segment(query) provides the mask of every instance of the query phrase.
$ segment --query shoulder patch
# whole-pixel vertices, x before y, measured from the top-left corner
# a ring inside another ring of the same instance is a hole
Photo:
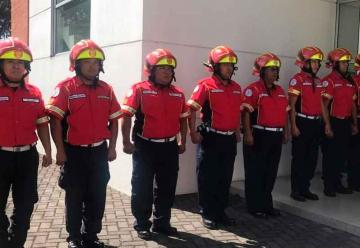
[[[294,77],[290,82],[290,86],[295,86],[297,83],[297,81]]]
[[[54,98],[58,96],[60,92],[60,88],[58,87],[56,87],[53,93],[52,97],[54,97]]]
[[[245,95],[245,96],[249,97],[253,95],[253,93],[252,89],[248,88],[247,90],[246,88]]]
[[[323,81],[322,85],[324,86],[322,87],[326,87],[330,84],[329,83],[328,81]]]

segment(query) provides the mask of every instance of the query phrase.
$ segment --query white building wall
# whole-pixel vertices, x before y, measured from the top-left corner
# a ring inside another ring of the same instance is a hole
[[[176,70],[177,84],[184,89],[187,97],[191,94],[197,80],[208,75],[201,62],[206,60],[209,50],[217,45],[226,44],[234,48],[239,57],[239,68],[234,79],[244,87],[247,83],[257,79],[251,76],[251,70],[254,59],[262,52],[271,51],[279,55],[283,63],[280,83],[285,86],[290,78],[298,69],[293,65],[298,48],[307,45],[317,45],[326,52],[332,49],[334,41],[336,8],[335,0],[225,0],[221,1],[209,0],[190,0],[176,1],[154,0],[91,0],[91,38],[104,48],[106,55],[105,74],[100,77],[112,84],[120,101],[131,84],[140,80],[142,76],[142,63],[144,55],[156,48],[163,47],[171,49],[178,59],[179,66]],[[62,53],[50,58],[51,18],[49,0],[30,0],[30,45],[34,54],[34,60],[30,80],[41,88],[45,99],[49,99],[56,82],[72,74],[68,70],[68,52]],[[196,192],[195,161],[195,147],[188,138],[187,152],[181,156],[177,194]],[[122,153],[122,138],[119,132],[118,149],[118,159],[111,164],[111,185],[125,193],[130,193],[131,163],[131,156]],[[279,173],[280,175],[289,174],[290,146],[284,147]],[[239,143],[234,179],[243,178],[242,147]],[[326,72],[322,68],[321,75]]]
[[[235,79],[243,87],[249,82],[257,79],[250,74],[255,57],[264,52],[269,51],[279,55],[283,63],[280,75],[280,84],[286,87],[289,79],[298,69],[293,63],[299,48],[308,45],[315,45],[327,52],[333,48],[335,31],[336,7],[335,1],[309,0],[228,0],[219,1],[199,0],[195,1],[191,0],[175,1],[152,0],[144,2],[144,54],[158,47],[170,48],[177,57],[179,66],[176,71],[177,84],[184,89],[187,97],[191,94],[197,80],[208,75],[201,62],[207,60],[208,52],[216,45],[227,44],[235,50],[239,57],[239,69],[236,73]],[[196,188],[195,161],[195,147],[188,139],[187,153],[181,156],[181,161],[177,192],[182,193],[194,192]],[[290,143],[283,147],[283,152],[278,175],[289,175],[290,163]],[[242,150],[242,144],[239,144],[237,159],[235,165],[234,180],[244,178]],[[323,65],[320,75],[326,72]]]

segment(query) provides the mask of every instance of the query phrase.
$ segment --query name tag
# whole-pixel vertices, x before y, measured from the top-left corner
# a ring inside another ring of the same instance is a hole
[[[0,96],[0,101],[9,101],[9,97],[5,96]]]
[[[268,96],[270,95],[263,93],[258,95],[260,96],[258,97],[263,97]]]
[[[103,99],[109,100],[111,98],[107,96],[98,95],[100,96],[96,96],[98,97],[96,98]]]
[[[149,90],[143,90],[143,92],[141,93],[146,94],[153,94],[157,95],[158,94],[157,91]]]
[[[178,93],[169,93],[169,96],[180,97],[182,97],[182,94]]]
[[[234,94],[241,94],[241,91],[233,91]]]
[[[35,98],[23,98],[23,100],[22,98],[23,102],[33,102],[38,103],[41,101],[39,99]]]
[[[75,99],[84,98],[87,96],[84,94],[73,94],[75,95],[70,95],[69,98],[70,100]]]
[[[210,91],[213,93],[223,93],[224,91],[220,89],[214,89]]]
[[[308,86],[312,86],[312,83],[303,83],[303,85]]]

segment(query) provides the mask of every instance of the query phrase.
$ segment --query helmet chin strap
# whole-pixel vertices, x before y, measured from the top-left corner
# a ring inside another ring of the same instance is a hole
[[[25,83],[25,79],[28,75],[29,73],[28,69],[27,71],[22,77],[20,80],[10,80],[5,74],[5,72],[4,74],[1,68],[0,74],[0,78],[7,83],[18,84],[19,86],[23,86]]]
[[[215,64],[214,69],[214,74],[218,76],[224,81],[228,81],[230,82],[233,76],[234,74],[235,76],[235,72],[238,68],[235,66],[234,65],[233,70],[231,76],[229,78],[225,77],[224,76],[220,71],[219,66],[219,64]]]
[[[151,83],[152,81],[152,83],[160,88],[164,88],[169,87],[172,83],[173,81],[176,82],[176,79],[174,69],[172,72],[172,77],[170,81],[169,80],[168,84],[164,85],[165,84],[159,84],[156,79],[155,76],[155,66],[152,68],[151,69],[150,74],[148,78]]]

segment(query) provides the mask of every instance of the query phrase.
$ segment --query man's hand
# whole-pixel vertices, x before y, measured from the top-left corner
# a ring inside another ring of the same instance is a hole
[[[129,142],[125,142],[127,143],[123,143],[123,152],[127,154],[131,154],[135,151],[135,147],[133,143]]]
[[[244,144],[251,146],[254,144],[254,140],[253,136],[251,132],[247,132],[249,133],[245,133],[244,138]]]
[[[200,144],[201,143],[203,139],[202,135],[198,132],[191,132],[190,135],[192,143],[196,144]]]
[[[300,136],[301,132],[300,131],[296,125],[292,126],[291,127],[291,133],[293,137],[297,137]]]
[[[51,153],[49,154],[45,154],[42,158],[42,167],[47,167],[52,164],[52,158]]]
[[[108,161],[110,162],[115,160],[117,156],[116,149],[114,148],[109,148],[108,151]]]
[[[65,151],[63,150],[57,150],[56,157],[56,164],[60,166],[63,166],[66,161],[67,161],[67,157]]]
[[[333,138],[334,136],[334,134],[330,125],[325,125],[325,129],[324,132],[325,130],[325,135],[329,138]]]
[[[183,154],[186,150],[186,145],[184,143],[180,143],[182,144],[179,144],[179,149],[178,153],[181,154]]]

